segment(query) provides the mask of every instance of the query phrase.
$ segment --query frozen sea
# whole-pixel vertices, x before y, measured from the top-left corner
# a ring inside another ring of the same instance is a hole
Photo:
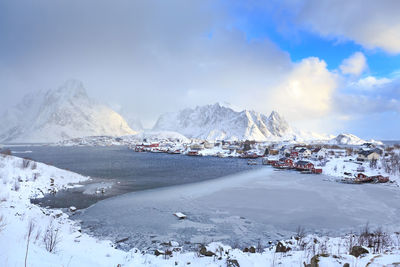
[[[165,242],[176,241],[183,245],[195,248],[198,244],[218,241],[235,246],[255,245],[260,241],[264,246],[268,242],[290,237],[300,225],[309,233],[325,234],[334,236],[361,230],[367,223],[372,227],[382,227],[387,231],[400,231],[400,189],[394,186],[365,184],[366,185],[353,185],[337,183],[322,175],[308,175],[290,171],[275,171],[268,167],[260,169],[217,179],[191,184],[131,193],[101,201],[74,217],[82,221],[83,228],[96,235],[116,240],[128,237],[127,247],[154,248]],[[187,219],[179,220],[172,214],[176,212],[181,212],[187,215]]]
[[[20,147],[21,151],[31,158],[83,174],[95,177],[92,183],[72,192],[57,193],[56,197],[50,197],[42,204],[54,207],[67,207],[72,204],[84,208],[71,217],[81,222],[83,230],[99,237],[114,240],[129,239],[119,245],[123,248],[137,247],[143,249],[160,247],[163,242],[176,241],[187,248],[196,248],[198,244],[219,241],[227,244],[243,246],[254,245],[260,242],[264,245],[271,241],[290,237],[300,225],[309,233],[328,234],[333,236],[360,230],[367,223],[372,227],[380,227],[388,231],[400,231],[400,188],[387,184],[371,184],[355,185],[336,183],[333,178],[322,175],[299,174],[293,171],[275,171],[267,166],[248,166],[245,160],[237,159],[205,157],[190,157],[178,155],[143,153],[135,153],[123,147],[99,148],[81,147],[67,148],[32,147],[28,148]],[[110,195],[100,197],[82,193],[95,184],[106,183],[111,181],[114,185]],[[187,215],[187,219],[179,220],[172,214],[176,212],[181,212]]]

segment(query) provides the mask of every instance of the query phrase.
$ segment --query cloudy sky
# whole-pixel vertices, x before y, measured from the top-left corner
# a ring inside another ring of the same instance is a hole
[[[34,90],[54,88],[71,78],[79,79],[84,83],[89,95],[117,110],[140,118],[146,127],[151,127],[160,113],[177,110],[186,107],[221,102],[226,102],[239,109],[245,108],[267,113],[274,109],[285,116],[291,124],[301,129],[327,133],[351,132],[364,138],[400,139],[400,15],[400,0],[336,0],[283,0],[260,1],[156,0],[77,1],[73,0],[24,1],[0,0],[0,112],[14,104],[25,94]]]

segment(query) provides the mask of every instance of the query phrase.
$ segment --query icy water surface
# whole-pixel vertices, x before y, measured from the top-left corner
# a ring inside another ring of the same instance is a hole
[[[137,153],[123,146],[103,147],[63,147],[41,146],[14,146],[10,148],[16,156],[31,158],[35,160],[73,171],[93,178],[89,185],[76,189],[58,193],[54,196],[50,195],[43,199],[33,200],[34,203],[55,208],[62,208],[72,206],[80,208],[85,208],[102,199],[130,192],[208,180],[260,167],[261,166],[248,166],[246,160],[235,158],[197,157],[191,157],[183,155],[175,155],[160,153]],[[104,194],[90,194],[103,187],[107,188]]]
[[[260,242],[265,246],[268,241],[291,237],[298,226],[302,226],[310,233],[315,233],[336,235],[360,230],[367,222],[373,227],[382,226],[385,231],[400,231],[400,189],[391,185],[372,184],[354,185],[336,183],[328,176],[302,174],[292,171],[275,171],[267,166],[248,166],[246,160],[237,159],[144,153],[135,153],[124,147],[98,148],[88,147],[20,147],[12,149],[25,153],[31,158],[96,178],[88,185],[74,191],[59,193],[54,197],[46,198],[42,204],[54,207],[66,207],[73,205],[86,209],[76,213],[72,218],[81,221],[83,229],[97,236],[115,240],[129,238],[126,242],[119,244],[124,248],[138,247],[142,249],[159,247],[163,243],[176,240],[185,247],[195,249],[199,243],[207,243],[217,241],[232,245],[254,245]],[[106,184],[111,182],[115,185],[111,189],[107,189],[107,196],[100,196],[83,193],[92,190],[100,183]],[[187,219],[179,220],[172,214],[176,212],[181,212],[187,215]]]
[[[218,241],[233,245],[255,245],[260,241],[265,245],[268,241],[291,237],[298,226],[302,226],[309,232],[336,235],[360,230],[367,222],[372,226],[381,226],[386,230],[400,230],[400,189],[393,186],[372,184],[358,185],[343,184],[327,180],[325,175],[308,175],[290,171],[274,171],[267,167],[255,171],[233,176],[191,184],[131,193],[101,201],[73,217],[82,221],[83,228],[96,235],[116,240],[129,237],[125,247],[154,248],[165,242],[176,241],[188,247],[196,248],[199,243]],[[187,219],[179,220],[172,214],[176,212],[181,212],[187,215]]]

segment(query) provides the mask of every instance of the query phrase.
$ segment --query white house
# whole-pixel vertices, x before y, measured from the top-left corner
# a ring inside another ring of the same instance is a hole
[[[317,159],[322,159],[326,157],[328,153],[326,149],[324,148],[317,148],[312,151],[312,156]]]
[[[298,150],[299,157],[306,158],[307,158],[311,156],[311,150],[310,150],[306,148],[300,148],[302,149]]]
[[[288,148],[284,146],[279,150],[279,154],[282,156],[286,156],[284,155],[289,154],[291,153],[291,150]]]
[[[369,151],[361,151],[358,155],[357,160],[360,161],[364,161],[379,160],[380,156],[376,151],[371,150]]]

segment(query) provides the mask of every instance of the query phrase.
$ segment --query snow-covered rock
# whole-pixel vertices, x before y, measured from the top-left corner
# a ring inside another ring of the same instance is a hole
[[[21,102],[14,107],[7,111],[0,118],[0,142],[54,142],[78,137],[102,135],[117,136],[132,134],[136,133],[119,114],[106,106],[100,104],[89,98],[81,82],[76,80],[69,80],[57,89],[36,92],[26,95]]]
[[[194,109],[190,108],[185,109],[178,112],[168,113],[161,115],[152,130],[165,130],[178,132],[189,138],[196,138],[210,140],[224,139],[227,140],[245,140],[268,141],[291,140],[307,140],[314,137],[310,134],[304,136],[301,132],[292,128],[287,122],[278,112],[274,111],[268,116],[255,111],[245,110],[238,112],[228,107],[222,106],[217,103],[213,105],[198,106]]]
[[[379,141],[371,140],[364,140],[352,134],[345,133],[341,133],[343,134],[340,134],[331,140],[330,141],[331,144],[342,145],[361,145],[365,143],[372,143],[378,145],[383,145],[383,143]]]

